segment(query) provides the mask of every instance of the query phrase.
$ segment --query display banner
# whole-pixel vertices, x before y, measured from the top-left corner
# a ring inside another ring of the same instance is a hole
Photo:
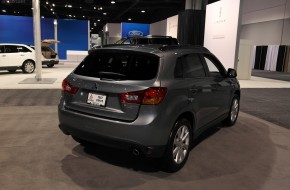
[[[121,23],[122,33],[122,37],[124,37],[143,36],[149,35],[150,29],[150,25],[148,24],[131,23]]]
[[[220,1],[207,5],[206,12],[206,19],[204,41],[204,46],[210,50],[210,51],[216,55],[226,68],[237,68],[238,57],[239,39],[239,32],[238,34],[240,23],[239,24],[240,14],[240,0],[220,0]]]

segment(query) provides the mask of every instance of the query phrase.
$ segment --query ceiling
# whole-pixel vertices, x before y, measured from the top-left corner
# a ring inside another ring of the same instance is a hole
[[[181,11],[185,9],[185,0],[114,0],[115,3],[112,3],[112,0],[40,0],[41,16],[47,18],[76,19],[90,20],[91,26],[91,32],[98,33],[103,27],[107,23],[133,22],[136,23],[153,23],[167,18],[176,15]],[[32,16],[32,0],[1,0],[0,14],[3,15]]]

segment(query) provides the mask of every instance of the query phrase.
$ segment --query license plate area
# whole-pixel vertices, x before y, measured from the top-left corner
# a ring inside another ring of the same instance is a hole
[[[103,94],[91,93],[89,93],[88,96],[87,103],[93,105],[105,107],[106,105],[107,96]]]

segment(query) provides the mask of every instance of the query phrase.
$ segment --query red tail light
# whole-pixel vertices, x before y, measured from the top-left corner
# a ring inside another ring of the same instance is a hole
[[[129,92],[121,94],[120,96],[122,104],[123,103],[132,103],[148,105],[157,105],[161,103],[165,96],[167,92],[167,88],[157,87],[151,87],[146,90],[142,91]]]
[[[72,94],[76,94],[78,90],[78,88],[71,85],[68,81],[64,80],[63,79],[62,86],[62,91],[65,93]]]

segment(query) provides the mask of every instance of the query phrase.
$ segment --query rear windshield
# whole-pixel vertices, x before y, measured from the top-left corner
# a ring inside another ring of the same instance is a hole
[[[76,69],[74,72],[75,74],[84,76],[93,77],[104,79],[121,80],[148,80],[152,79],[156,77],[158,71],[159,61],[159,57],[154,55],[143,53],[126,52],[126,51],[119,52],[113,51],[112,52],[108,51],[96,51],[96,52],[89,54],[84,60]]]

